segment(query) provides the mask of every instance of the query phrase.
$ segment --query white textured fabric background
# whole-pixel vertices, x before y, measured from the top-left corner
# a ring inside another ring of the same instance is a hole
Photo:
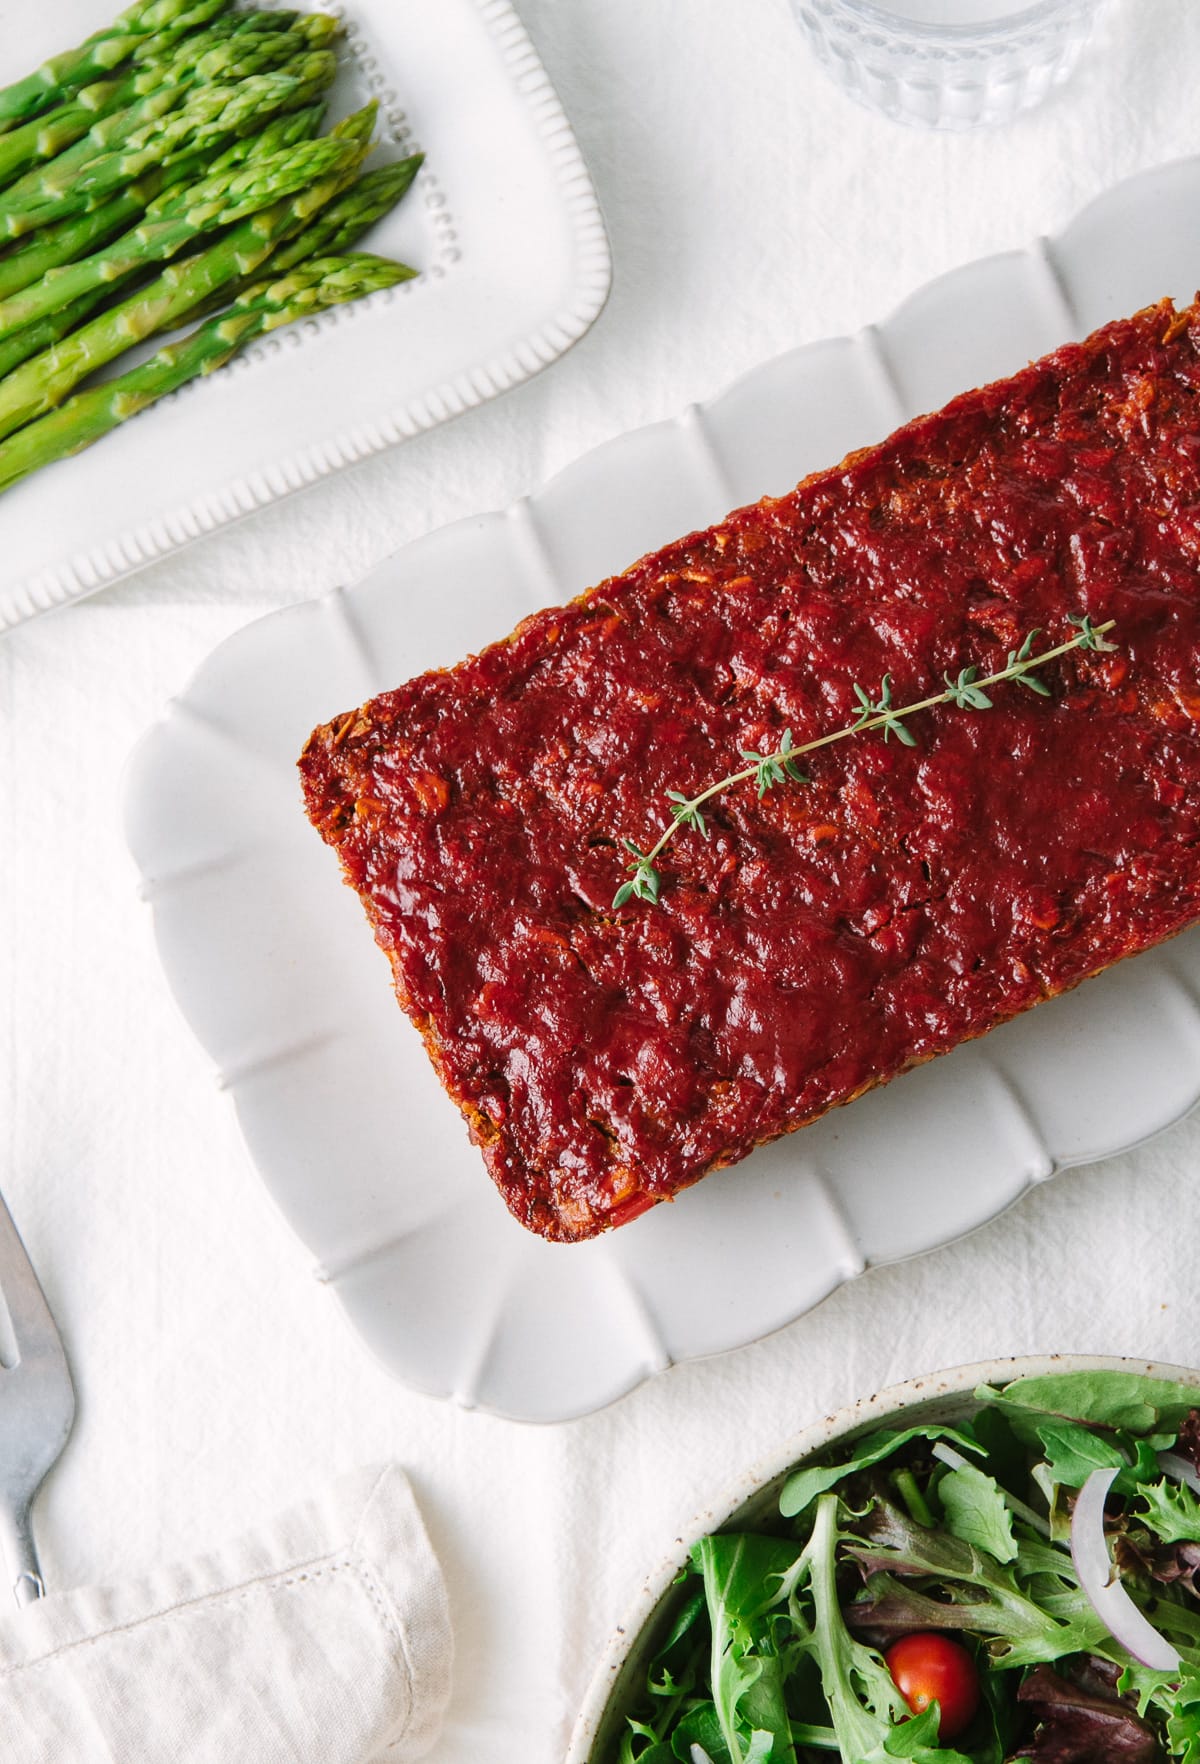
[[[808,1419],[882,1383],[967,1359],[1030,1350],[1124,1352],[1200,1364],[1195,1201],[1200,1122],[1192,1120],[1132,1155],[1061,1177],[970,1239],[909,1265],[870,1273],[779,1336],[729,1356],[676,1369],[599,1416],[538,1430],[449,1409],[395,1385],[366,1358],[261,1189],[202,1056],[167,997],[118,823],[120,769],[134,740],[217,641],[263,611],[354,578],[399,544],[445,522],[508,502],[595,444],[707,396],[774,352],[873,320],[935,273],[1057,227],[1117,178],[1199,148],[1200,7],[1191,0],[1118,0],[1067,91],[1008,130],[959,138],[905,132],[852,106],[812,64],[782,0],[520,0],[520,9],[574,123],[610,226],[616,275],[609,309],[572,353],[528,386],[200,545],[115,590],[10,634],[0,654],[0,1176],[67,1340],[81,1399],[76,1434],[36,1513],[47,1578],[59,1587],[124,1578],[268,1518],[342,1470],[393,1457],[408,1467],[449,1584],[459,1663],[437,1764],[557,1760],[595,1657],[646,1567],[711,1493]]]

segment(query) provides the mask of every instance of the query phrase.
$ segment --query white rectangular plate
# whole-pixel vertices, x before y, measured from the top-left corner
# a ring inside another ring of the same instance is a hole
[[[508,0],[352,0],[336,10],[348,24],[343,68],[329,108],[333,119],[373,96],[379,100],[383,156],[422,150],[427,160],[411,194],[363,245],[413,264],[420,279],[302,323],[258,344],[214,376],[184,389],[93,447],[0,495],[0,628],[95,590],[238,517],[515,385],[554,360],[589,327],[603,306],[611,279],[608,245],[590,181],[554,92]],[[74,44],[107,20],[117,0],[70,0],[39,10],[0,0],[0,84],[24,74],[45,54]]]
[[[973,264],[923,289],[878,328],[796,350],[758,369],[711,404],[603,446],[511,510],[448,527],[400,551],[355,588],[257,621],[220,647],[136,752],[127,786],[127,832],[153,907],[160,954],[178,1000],[234,1098],[248,1146],[272,1192],[379,1359],[416,1387],[524,1419],[557,1420],[596,1408],[671,1362],[742,1345],[788,1322],[866,1266],[929,1250],[979,1225],[1061,1167],[1122,1151],[1176,1119],[1200,1098],[1200,930],[1124,965],[753,1155],[613,1233],[580,1245],[546,1244],[511,1219],[391,992],[390,975],[353,896],[303,814],[294,762],[311,727],[408,678],[500,637],[537,606],[569,597],[654,548],[885,434],[906,418],[1166,293],[1190,298],[1200,264],[1191,219],[1200,208],[1200,158],[1134,178],[1103,197],[1054,241]]]

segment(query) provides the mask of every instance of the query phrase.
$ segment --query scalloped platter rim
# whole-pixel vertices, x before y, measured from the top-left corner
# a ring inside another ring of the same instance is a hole
[[[1158,296],[1191,292],[1184,217],[1200,206],[1200,157],[1142,174],[1101,196],[1056,238],[961,268],[916,293],[885,322],[852,337],[805,345],[756,370],[709,404],[605,444],[509,510],[450,526],[403,549],[354,587],[256,621],[219,647],[136,750],[126,784],[126,831],[152,905],[159,950],[172,990],[231,1094],[258,1170],[368,1346],[390,1371],[421,1391],[522,1420],[550,1422],[592,1412],[673,1363],[741,1346],[786,1325],[865,1268],[944,1245],[986,1222],[1059,1169],[1125,1151],[1179,1119],[1200,1100],[1200,928],[1108,973],[769,1147],[604,1238],[565,1247],[528,1235],[506,1213],[395,999],[359,907],[302,815],[293,763],[311,726],[401,680],[502,636],[535,607],[567,598],[649,550],[884,435],[906,418]]]

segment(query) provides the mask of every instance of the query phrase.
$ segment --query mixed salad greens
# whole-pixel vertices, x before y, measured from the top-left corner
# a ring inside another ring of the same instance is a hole
[[[928,1422],[866,1434],[837,1455],[795,1470],[781,1489],[778,1517],[759,1530],[701,1538],[681,1578],[674,1618],[656,1649],[614,1755],[614,1764],[881,1764],[904,1758],[922,1764],[1091,1764],[1200,1763],[1200,1390],[1111,1369],[1036,1376],[976,1392],[981,1406],[971,1420],[952,1426]]]

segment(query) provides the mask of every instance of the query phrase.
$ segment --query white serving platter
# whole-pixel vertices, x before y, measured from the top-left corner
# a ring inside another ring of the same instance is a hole
[[[586,331],[605,304],[611,276],[608,242],[590,181],[557,98],[509,0],[349,0],[330,9],[346,19],[345,65],[331,96],[331,121],[374,96],[380,102],[380,158],[423,150],[427,160],[409,196],[362,244],[420,269],[420,278],[263,339],[218,374],[183,389],[80,456],[51,467],[0,496],[0,628],[96,590],[237,518],[518,384],[552,362]],[[43,56],[81,40],[111,15],[108,0],[65,0],[41,10],[0,0],[0,84],[27,72]]]
[[[760,368],[710,404],[605,445],[508,510],[450,526],[402,550],[355,587],[255,622],[220,647],[138,747],[127,780],[126,821],[171,987],[234,1100],[249,1149],[268,1186],[370,1348],[399,1377],[425,1391],[522,1419],[550,1421],[593,1411],[673,1362],[743,1345],[789,1322],[867,1266],[912,1255],[972,1230],[1060,1168],[1125,1150],[1177,1119],[1200,1099],[1200,932],[1180,938],[771,1146],[609,1236],[577,1246],[548,1245],[510,1218],[391,994],[389,973],[352,894],[302,814],[294,761],[310,728],[404,678],[498,638],[535,607],[571,596],[644,552],[884,435],[903,419],[1166,293],[1188,299],[1200,269],[1190,220],[1200,209],[1200,157],[1139,176],[1100,198],[1057,238],[959,270],[921,290],[878,328],[798,349]]]

